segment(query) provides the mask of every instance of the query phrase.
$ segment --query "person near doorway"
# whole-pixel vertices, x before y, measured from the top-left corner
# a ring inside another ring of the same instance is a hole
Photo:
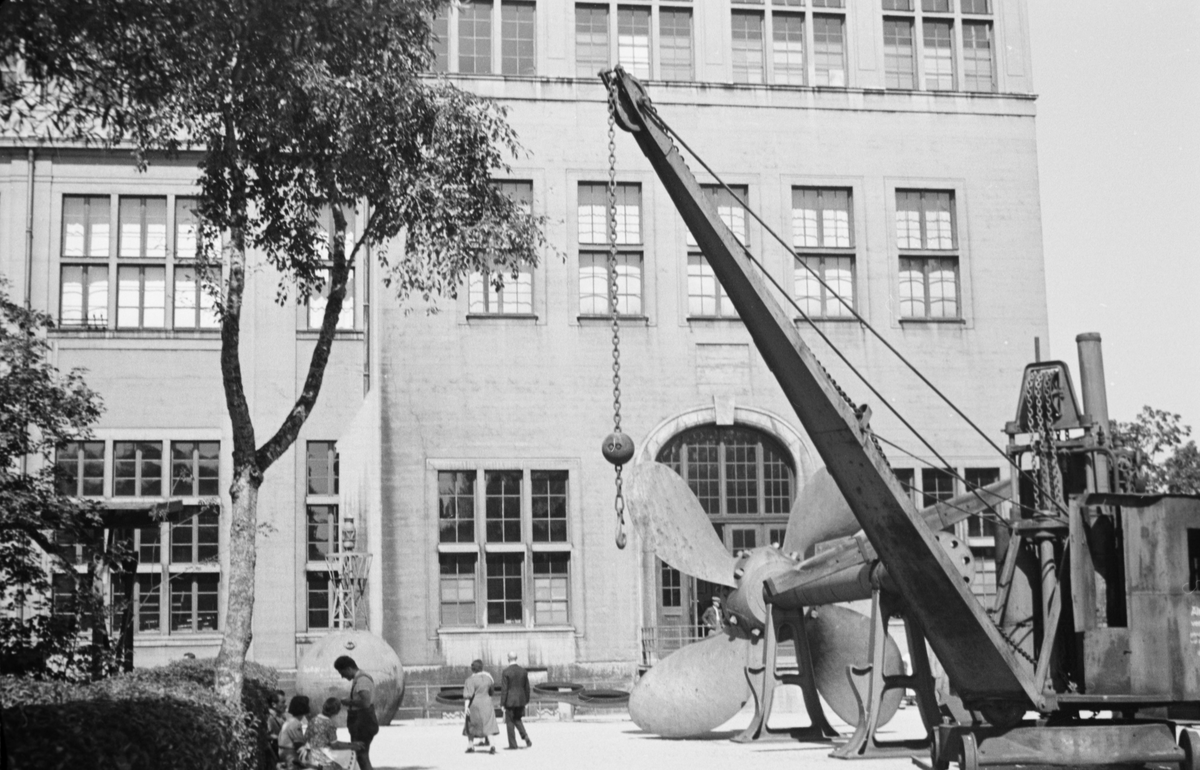
[[[713,595],[711,604],[704,612],[702,618],[703,633],[706,637],[723,629],[723,618],[721,608],[721,598],[717,595]]]
[[[517,663],[517,654],[511,651],[508,655],[509,666],[502,672],[500,701],[504,711],[509,750],[518,749],[515,732],[518,732],[528,748],[533,744],[527,734],[523,721],[525,709],[530,700],[530,685],[527,671]]]

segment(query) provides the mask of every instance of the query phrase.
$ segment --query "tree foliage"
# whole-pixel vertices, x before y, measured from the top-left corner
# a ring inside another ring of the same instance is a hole
[[[0,583],[5,611],[0,613],[0,667],[7,673],[25,673],[41,677],[81,679],[109,670],[113,664],[107,645],[84,641],[79,633],[102,612],[103,600],[92,592],[87,580],[69,581],[74,591],[69,612],[51,612],[50,601],[52,575],[56,572],[75,578],[75,544],[88,542],[101,523],[93,504],[58,494],[53,460],[56,446],[85,438],[101,412],[101,399],[87,387],[79,370],[62,373],[50,363],[50,348],[44,332],[53,325],[47,315],[11,302],[0,279]],[[118,552],[87,552],[87,557],[101,560],[119,558]]]
[[[1115,444],[1126,450],[1130,465],[1129,469],[1148,492],[1184,494],[1200,494],[1200,453],[1194,440],[1189,439],[1191,428],[1183,423],[1181,415],[1145,405],[1132,421],[1112,423]]]
[[[85,142],[131,150],[141,168],[160,157],[190,150],[200,154],[198,180],[207,284],[220,294],[223,384],[234,436],[226,627],[217,680],[227,699],[236,700],[253,611],[257,490],[267,469],[289,448],[316,403],[350,275],[369,249],[378,260],[383,280],[402,298],[454,295],[467,274],[482,270],[498,285],[522,265],[534,265],[543,247],[542,221],[499,190],[492,180],[521,149],[501,107],[427,74],[432,57],[429,21],[445,0],[11,0],[0,7],[0,60],[20,60],[20,77],[0,90],[0,117],[13,133],[51,141]],[[242,382],[239,347],[248,253],[262,255],[281,275],[278,299],[328,293],[324,316],[301,393],[270,438],[259,443]],[[327,211],[333,223],[329,234],[321,226]]]

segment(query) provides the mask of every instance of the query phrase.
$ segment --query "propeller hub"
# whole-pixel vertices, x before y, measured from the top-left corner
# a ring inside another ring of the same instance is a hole
[[[777,549],[769,547],[761,547],[748,552],[742,552],[734,571],[737,587],[727,598],[725,605],[731,620],[736,618],[740,627],[749,632],[760,631],[765,627],[766,615],[766,606],[763,594],[764,582],[794,568],[792,562]]]

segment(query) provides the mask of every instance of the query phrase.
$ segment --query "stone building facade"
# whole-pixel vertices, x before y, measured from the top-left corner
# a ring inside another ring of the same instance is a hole
[[[879,403],[873,406],[875,430],[917,456],[886,450],[917,498],[941,499],[999,474],[1003,461],[856,322],[798,263],[804,260],[997,440],[1015,404],[1021,369],[1048,335],[1026,0],[635,0],[611,2],[475,1],[440,18],[439,69],[455,84],[503,103],[527,150],[501,182],[545,218],[554,253],[497,292],[477,276],[430,314],[422,304],[398,304],[367,263],[360,264],[318,405],[294,448],[269,471],[259,499],[262,522],[253,658],[288,671],[329,624],[329,585],[323,555],[339,538],[333,523],[351,519],[373,557],[367,594],[368,622],[424,681],[451,680],[475,656],[499,665],[508,650],[570,678],[619,681],[687,637],[711,589],[663,566],[633,538],[625,551],[614,546],[613,472],[598,451],[612,424],[612,341],[606,307],[604,184],[608,177],[607,94],[594,73],[617,60],[644,81],[661,115],[784,240],[779,244],[726,193],[713,191],[722,214],[814,323],[948,459],[961,479],[927,465],[932,458]],[[120,154],[29,147],[10,140],[0,147],[0,267],[11,288],[61,320],[52,340],[60,367],[82,366],[108,406],[91,445],[66,448],[59,462],[76,470],[81,495],[183,499],[199,515],[140,535],[138,664],[216,653],[225,607],[222,595],[232,445],[218,366],[219,340],[188,262],[195,157],[157,163],[141,174]],[[779,541],[794,495],[821,463],[658,181],[628,135],[616,136],[623,426],[638,443],[638,459],[668,462],[686,476],[731,550]],[[274,303],[278,277],[263,263],[251,274],[242,353],[248,394],[260,432],[276,424],[301,388],[313,339],[308,308]],[[795,312],[802,334],[852,398],[870,404],[871,396]],[[991,532],[974,521],[961,532],[986,558]]]

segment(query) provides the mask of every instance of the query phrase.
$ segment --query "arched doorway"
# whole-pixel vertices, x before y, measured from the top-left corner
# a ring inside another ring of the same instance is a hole
[[[783,541],[788,518],[797,487],[794,460],[782,443],[767,433],[744,424],[718,425],[712,423],[697,425],[677,433],[662,445],[654,459],[674,470],[686,481],[712,522],[715,530],[727,549],[733,553]],[[675,637],[681,646],[703,635],[700,619],[713,594],[728,592],[724,587],[691,578],[658,560],[656,623],[664,652],[668,652]]]

